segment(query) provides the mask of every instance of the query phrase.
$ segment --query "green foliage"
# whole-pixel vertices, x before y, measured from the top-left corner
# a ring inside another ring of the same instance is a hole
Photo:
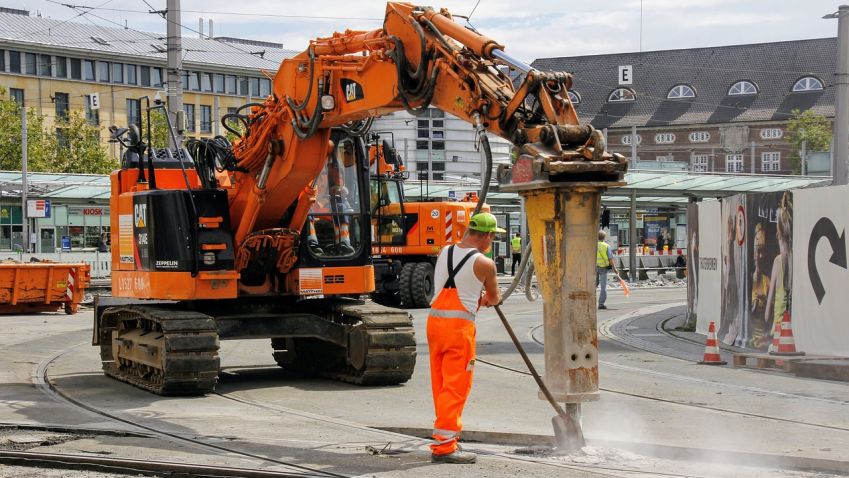
[[[110,157],[100,139],[100,128],[92,125],[77,111],[72,111],[65,120],[57,122],[56,129],[57,143],[58,147],[56,156],[49,166],[49,171],[71,173],[106,174],[118,167],[118,162]]]
[[[0,170],[21,170],[22,153],[21,149],[22,141],[21,107],[14,101],[6,97],[6,90],[0,86]],[[27,138],[28,170],[42,170],[44,164],[48,164],[55,154],[56,148],[55,135],[45,133],[44,122],[44,117],[36,113],[33,109],[28,109],[27,114]]]
[[[167,121],[165,112],[160,109],[157,109],[150,112],[151,134],[151,146],[159,149],[168,147],[168,140],[169,134]],[[147,143],[148,140],[147,135],[147,116],[146,112],[142,112],[142,123],[143,129],[140,133]]]
[[[798,173],[801,169],[801,159],[799,155],[804,142],[806,151],[829,151],[832,137],[832,127],[830,122],[825,116],[817,114],[810,110],[801,111],[797,109],[791,111],[792,115],[788,123],[787,130],[787,140],[796,147],[794,153],[790,158],[791,163],[793,166],[794,172]]]
[[[44,116],[38,114],[32,109],[27,110],[27,138],[28,170],[47,172],[104,174],[110,172],[117,167],[117,162],[110,158],[100,136],[100,128],[89,124],[79,112],[71,112],[67,118],[56,122],[55,129],[47,127]],[[12,100],[6,98],[6,91],[0,87],[0,147],[0,169],[9,170],[21,170],[21,110],[19,105]]]

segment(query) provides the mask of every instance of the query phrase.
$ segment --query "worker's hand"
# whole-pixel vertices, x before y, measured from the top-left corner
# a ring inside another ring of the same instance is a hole
[[[494,298],[490,298],[487,294],[483,294],[482,301],[482,305],[486,307],[490,307],[498,305],[501,305],[503,301],[502,301],[500,297]]]

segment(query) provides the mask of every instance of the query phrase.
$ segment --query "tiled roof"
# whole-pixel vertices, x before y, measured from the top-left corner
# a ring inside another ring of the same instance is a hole
[[[148,59],[152,64],[165,64],[167,56],[165,52],[165,34],[145,32],[131,29],[105,27],[76,21],[64,21],[14,14],[0,13],[0,44],[32,45],[37,48],[47,46],[54,47],[58,50],[75,50],[88,53],[88,56],[100,56],[104,53]],[[260,47],[215,40],[184,36],[181,41],[184,52],[184,65],[189,66],[209,65],[224,66],[240,69],[262,69],[276,71],[282,60],[295,55],[295,51],[264,46]],[[262,56],[251,52],[265,51]]]
[[[816,113],[834,117],[834,78],[837,54],[837,42],[835,37],[811,40],[631,53],[538,59],[531,65],[540,70],[566,71],[574,73],[573,90],[580,94],[581,101],[577,108],[581,120],[591,122],[596,128],[615,127],[676,125],[787,120],[792,109],[813,109]],[[618,85],[618,66],[633,65],[633,84],[626,86],[636,92],[637,100],[633,102],[608,103],[608,96]],[[806,76],[813,76],[822,81],[825,90],[792,94],[791,89],[797,80]],[[759,91],[757,95],[727,96],[728,89],[740,79],[755,83]],[[679,84],[689,85],[696,91],[696,99],[667,99],[668,90]]]

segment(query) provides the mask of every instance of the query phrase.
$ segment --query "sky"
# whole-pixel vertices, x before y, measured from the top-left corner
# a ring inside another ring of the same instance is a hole
[[[836,11],[839,2],[819,0],[596,0],[589,1],[547,0],[522,1],[511,0],[433,0],[432,7],[447,7],[452,13],[471,16],[470,22],[476,29],[503,44],[506,52],[529,63],[538,58],[703,47],[827,37],[836,37],[837,20],[822,20],[822,15]],[[287,48],[300,51],[306,48],[310,39],[349,29],[369,30],[381,27],[386,2],[371,0],[260,0],[234,3],[230,0],[181,0],[183,36],[197,36],[198,18],[214,19],[214,35],[247,38],[281,43]],[[58,0],[0,0],[0,6],[30,10],[51,18],[106,26],[125,25],[142,31],[165,32],[165,21],[160,17],[146,12],[165,8],[165,0],[60,0],[77,6],[96,7],[74,9],[58,4]],[[416,0],[417,4],[426,5],[430,2]]]

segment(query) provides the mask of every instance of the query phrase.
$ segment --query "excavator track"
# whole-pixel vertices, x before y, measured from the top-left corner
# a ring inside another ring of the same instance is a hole
[[[215,321],[212,317],[193,311],[140,306],[111,307],[103,313],[104,332],[108,333],[110,339],[101,341],[101,355],[104,373],[108,376],[160,395],[202,395],[213,391],[217,382],[219,369],[219,339]]]
[[[333,307],[329,318],[335,322],[345,324],[347,331],[347,347],[343,349],[335,345],[314,339],[272,339],[275,359],[280,366],[294,371],[360,385],[392,385],[407,382],[412,375],[416,360],[415,338],[411,316],[406,312],[369,302],[337,305]]]

